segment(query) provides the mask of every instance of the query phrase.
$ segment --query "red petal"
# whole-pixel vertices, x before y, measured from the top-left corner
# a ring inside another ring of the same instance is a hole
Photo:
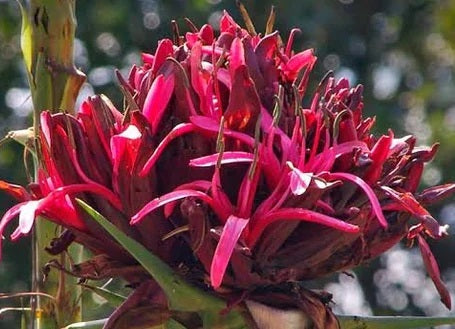
[[[196,126],[201,129],[212,132],[216,134],[219,132],[219,124],[217,121],[205,116],[191,116],[190,121]],[[244,133],[239,132],[235,131],[225,128],[223,132],[225,136],[234,138],[252,147],[253,147],[255,142],[254,138]]]
[[[251,163],[254,158],[254,154],[248,152],[236,151],[227,151],[222,154],[221,164],[240,163]],[[218,161],[219,157],[219,152],[211,155],[201,157],[190,160],[189,166],[200,167],[208,167],[216,165]]]
[[[205,193],[200,191],[192,190],[178,190],[166,194],[160,197],[154,199],[148,203],[136,214],[131,218],[130,224],[133,225],[140,221],[149,213],[160,207],[172,202],[183,199],[189,197],[196,197],[202,200],[208,204],[213,207],[214,206],[213,199]]]
[[[236,30],[240,28],[240,27],[234,20],[227,12],[228,11],[224,11],[220,21],[220,31],[223,32],[227,32],[234,33],[235,31]]]
[[[436,288],[439,293],[441,300],[444,304],[450,311],[451,308],[451,297],[449,292],[447,288],[441,278],[439,268],[437,263],[427,243],[423,237],[419,233],[417,236],[420,250],[426,269],[429,275],[434,283]]]
[[[149,171],[155,164],[159,157],[168,145],[175,139],[181,136],[195,131],[195,126],[191,123],[181,123],[174,127],[165,137],[156,148],[153,153],[147,161],[144,166],[140,173],[140,176],[145,176]]]
[[[127,129],[122,132],[121,134],[115,135],[111,138],[110,144],[112,156],[113,166],[114,175],[118,175],[118,169],[121,161],[125,161],[124,156],[126,154],[128,158],[128,166],[131,170],[136,159],[140,142],[142,137],[141,133],[137,127],[133,125],[129,125]]]
[[[3,239],[3,233],[6,227],[12,219],[13,219],[20,213],[22,209],[28,202],[23,202],[16,205],[11,208],[5,213],[0,221],[0,259],[2,258],[1,249],[1,242]]]
[[[229,70],[231,74],[232,77],[234,77],[235,71],[241,66],[246,64],[245,61],[245,53],[242,41],[239,37],[235,37],[231,45],[229,59]]]
[[[253,130],[261,110],[261,103],[254,83],[249,74],[248,69],[245,65],[240,65],[235,71],[231,71],[232,77],[232,88],[229,97],[229,103],[225,113],[225,117],[227,125],[227,128],[244,131],[244,130],[251,131]]]
[[[19,216],[19,222],[18,227],[16,231],[20,232],[21,235],[26,234],[28,234],[32,228],[35,220],[36,214],[40,205],[40,200],[34,200],[28,202],[24,205],[21,208],[21,210]],[[12,238],[15,239],[14,235]]]
[[[392,133],[388,136],[381,136],[374,146],[371,152],[370,157],[372,162],[364,176],[364,180],[369,184],[375,184],[379,178],[383,169],[383,165],[387,159],[391,146],[393,138]]]
[[[41,201],[39,209],[41,210],[44,209],[56,199],[61,198],[65,196],[80,193],[92,193],[100,195],[103,197],[115,207],[120,210],[122,209],[122,205],[119,199],[112,191],[101,185],[97,184],[75,184],[71,185],[60,187],[53,191]]]
[[[216,289],[221,285],[228,264],[234,249],[241,235],[249,220],[231,215],[228,218],[223,228],[220,239],[216,248],[211,265],[210,273],[212,286]]]
[[[286,56],[291,57],[292,47],[293,42],[296,34],[301,33],[301,30],[297,28],[293,28],[290,33],[286,46],[285,52]]]
[[[369,199],[372,206],[373,210],[381,225],[385,228],[388,226],[387,221],[384,216],[382,211],[381,206],[376,195],[369,185],[364,181],[360,178],[354,175],[346,173],[331,173],[328,175],[332,178],[351,181],[360,187],[365,193]]]
[[[158,75],[156,79],[154,80],[145,100],[143,108],[143,113],[151,125],[153,134],[156,134],[159,125],[162,117],[167,106],[173,93],[174,89],[174,76],[170,75],[166,77],[162,75]]]
[[[290,58],[290,59],[284,66],[283,70],[289,80],[294,80],[298,75],[301,70],[305,67],[311,65],[315,62],[316,58],[314,55],[313,49],[308,49],[304,51],[297,54]]]
[[[445,228],[439,225],[439,224],[431,215],[414,197],[411,193],[407,192],[398,192],[391,188],[386,186],[382,186],[382,190],[383,190],[391,197],[401,205],[404,210],[408,212],[419,220],[425,228],[427,233],[434,238],[440,238],[447,235]]]
[[[169,39],[163,39],[159,41],[157,49],[155,53],[152,69],[152,73],[156,74],[168,56],[173,56],[173,44],[171,40]]]
[[[251,233],[248,238],[248,245],[252,248],[255,244],[266,227],[272,223],[279,220],[298,220],[316,223],[334,228],[341,231],[349,233],[358,233],[360,230],[358,226],[350,224],[336,218],[302,208],[282,208],[264,215],[263,217],[257,220],[256,225],[252,228]]]
[[[291,172],[290,173],[290,186],[291,190],[294,195],[300,195],[304,194],[311,182],[313,175],[312,173],[303,173],[303,172],[296,168],[292,168]]]
[[[214,37],[214,32],[212,26],[206,24],[202,26],[199,32],[199,36],[200,38],[204,43],[205,44],[211,45],[213,43]]]
[[[30,199],[30,195],[27,191],[26,189],[21,186],[13,184],[0,180],[0,189],[3,190],[19,201],[26,201]]]
[[[143,62],[147,64],[153,65],[153,64],[155,60],[155,56],[151,54],[146,53],[142,53],[141,55],[142,59]]]
[[[183,184],[174,189],[174,191],[185,190],[196,190],[204,192],[206,192],[210,189],[211,185],[211,181],[202,180],[198,180],[190,183]],[[164,206],[164,216],[167,218],[171,215],[176,205],[176,202],[170,202]]]

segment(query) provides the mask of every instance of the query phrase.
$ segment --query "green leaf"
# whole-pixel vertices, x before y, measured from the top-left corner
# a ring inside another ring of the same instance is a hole
[[[181,278],[165,263],[139,243],[126,235],[89,205],[82,200],[76,199],[80,206],[99,224],[143,266],[155,280],[167,296],[170,310],[186,312],[195,312],[199,314],[203,322],[203,328],[220,329],[239,329],[248,328],[245,318],[238,309],[231,310],[225,314],[220,312],[228,307],[224,301],[204,292],[197,288],[188,284]],[[180,329],[174,321],[167,324],[173,328]]]
[[[144,267],[161,287],[167,296],[171,310],[187,312],[196,312],[204,310],[223,310],[226,306],[225,302],[190,285],[183,280],[166,264],[139,243],[126,235],[94,209],[83,201],[77,198],[77,201],[87,213],[107,231],[114,237],[117,242],[121,245]]]
[[[352,316],[336,315],[339,321],[342,329],[414,329],[451,324],[455,324],[455,317],[429,317],[407,316]]]
[[[81,286],[89,290],[105,299],[111,306],[116,307],[120,306],[126,299],[126,297],[111,291],[107,289],[95,286],[93,286],[85,284],[81,284]]]
[[[17,2],[20,8],[22,18],[21,37],[21,47],[26,68],[29,75],[31,74],[33,60],[32,39],[32,32],[29,17],[27,12],[19,0],[15,1]]]
[[[165,329],[188,329],[180,323],[172,319],[169,319],[165,325]]]
[[[78,328],[91,329],[102,329],[105,323],[107,322],[108,318],[106,318],[102,319],[89,321],[79,322],[71,324],[61,329],[74,329]]]

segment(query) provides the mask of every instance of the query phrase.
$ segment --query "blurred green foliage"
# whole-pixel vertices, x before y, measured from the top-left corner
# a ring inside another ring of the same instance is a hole
[[[423,185],[432,185],[455,180],[455,172],[452,166],[455,161],[455,1],[443,0],[362,1],[358,0],[244,1],[258,31],[263,31],[271,5],[276,5],[277,13],[276,27],[285,38],[292,27],[299,27],[302,31],[295,43],[295,50],[314,47],[319,60],[312,76],[314,86],[328,69],[334,70],[337,76],[346,76],[354,83],[362,83],[365,87],[365,112],[377,117],[377,131],[385,132],[392,127],[397,135],[416,134],[419,144],[429,144],[440,140],[441,146],[437,159],[426,168]],[[238,22],[242,21],[234,0],[99,0],[77,2],[78,31],[75,50],[76,64],[88,75],[88,83],[84,86],[82,96],[92,93],[105,93],[120,106],[121,98],[112,70],[118,68],[127,75],[129,65],[140,62],[140,51],[153,52],[159,39],[171,35],[171,19],[177,19],[181,34],[188,30],[183,18],[188,16],[198,27],[207,22],[215,24],[225,8]],[[16,1],[0,0],[0,134],[5,135],[8,130],[25,127],[29,124],[30,99],[19,47],[20,16]],[[426,283],[415,289],[393,276],[394,257],[402,256],[401,249],[357,271],[365,299],[361,304],[378,314],[441,314],[442,308],[430,305],[437,303],[437,297],[431,286],[423,293]],[[17,243],[4,242],[4,256],[0,268],[0,291],[16,291],[29,289],[29,241],[24,239]],[[14,182],[25,183],[21,150],[15,144],[3,145],[0,151],[0,177]],[[455,292],[455,259],[449,250],[454,250],[455,240],[450,238],[433,245],[449,288]],[[455,224],[455,204],[449,201],[432,212],[442,223]],[[420,265],[414,265],[415,253],[410,255],[402,270],[411,280],[413,275],[424,280]],[[12,201],[1,195],[1,208],[6,209]],[[387,280],[381,280],[380,271],[391,271]],[[383,295],[396,296],[394,305]],[[335,282],[342,286],[345,280],[334,277]],[[337,305],[339,310],[346,311],[341,305]]]

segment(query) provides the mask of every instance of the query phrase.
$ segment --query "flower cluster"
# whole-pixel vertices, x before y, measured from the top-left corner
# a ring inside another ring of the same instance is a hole
[[[19,224],[12,236],[13,240],[29,232],[37,215],[67,227],[71,239],[88,247],[96,255],[104,255],[118,267],[118,274],[130,279],[137,279],[137,267],[131,257],[116,244],[76,206],[75,197],[83,198],[119,228],[142,243],[174,268],[185,266],[188,279],[200,285],[208,284],[219,294],[244,293],[248,298],[261,300],[265,287],[286,287],[288,283],[318,278],[330,273],[350,269],[384,252],[404,238],[418,241],[427,268],[446,306],[450,308],[450,296],[440,278],[438,267],[426,242],[427,237],[438,239],[448,234],[424,208],[453,192],[455,185],[448,184],[417,192],[424,165],[434,157],[437,147],[416,147],[414,136],[396,138],[391,130],[387,135],[375,136],[371,131],[376,119],[363,116],[362,86],[350,87],[346,78],[336,81],[330,73],[316,86],[313,94],[309,95],[309,77],[316,60],[312,49],[294,53],[291,46],[298,29],[292,30],[285,44],[278,32],[261,35],[241,27],[225,12],[220,22],[220,34],[216,37],[212,26],[206,25],[199,29],[190,23],[191,33],[160,41],[155,54],[143,54],[144,65],[133,67],[127,79],[118,75],[127,106],[123,115],[103,96],[92,97],[83,104],[77,116],[43,113],[37,151],[41,160],[38,183],[30,185],[29,190],[3,182],[0,187],[23,201],[6,212],[0,224],[0,232],[19,213]],[[310,100],[308,106],[303,106],[303,97]],[[131,271],[120,270],[131,266]]]

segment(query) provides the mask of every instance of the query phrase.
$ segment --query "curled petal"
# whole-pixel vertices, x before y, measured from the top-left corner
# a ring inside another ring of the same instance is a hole
[[[201,129],[217,134],[219,131],[219,124],[216,120],[203,116],[191,116],[190,119],[191,123]],[[234,138],[248,145],[253,146],[255,142],[253,137],[252,137],[247,134],[231,130],[232,129],[224,128],[223,132],[225,136]]]
[[[144,206],[140,211],[131,218],[130,224],[133,225],[139,222],[149,213],[160,207],[172,202],[183,199],[189,197],[194,197],[198,198],[202,200],[208,204],[213,207],[214,206],[213,199],[205,193],[200,191],[194,190],[177,190],[156,198],[151,201]]]
[[[238,151],[227,151],[222,154],[221,164],[240,163],[244,162],[249,163],[253,162],[254,154],[248,152]],[[200,167],[209,167],[214,166],[217,164],[219,157],[219,153],[214,154],[190,160],[189,166]]]
[[[211,185],[211,181],[202,180],[199,180],[184,184],[183,184],[174,189],[174,191],[183,190],[197,190],[202,192],[206,192],[210,189]],[[167,219],[172,213],[176,205],[176,202],[170,202],[164,206],[164,215]]]
[[[441,278],[439,268],[437,263],[427,243],[423,237],[419,234],[417,235],[419,246],[419,248],[427,271],[435,285],[435,286],[439,293],[442,301],[446,307],[450,310],[451,308],[451,298],[448,290]]]
[[[386,186],[380,187],[394,200],[401,206],[401,208],[408,212],[419,220],[425,228],[427,233],[434,238],[440,238],[446,235],[446,229],[439,224],[431,215],[414,197],[412,193],[406,192],[398,192],[391,188]]]
[[[1,249],[1,242],[3,239],[3,233],[6,227],[12,219],[13,219],[22,211],[23,207],[27,205],[28,202],[23,202],[16,205],[11,208],[5,213],[0,221],[0,259],[2,258]]]
[[[155,56],[151,54],[147,53],[142,53],[141,56],[143,62],[149,64],[149,65],[153,65],[155,58]]]
[[[17,230],[22,235],[28,234],[33,226],[36,215],[36,213],[40,205],[40,200],[33,200],[28,202],[21,207],[21,210],[19,216],[19,224]],[[13,234],[12,239],[15,240],[15,234]]]
[[[228,217],[228,218],[224,226],[212,260],[210,273],[211,283],[214,288],[218,288],[221,284],[228,264],[234,249],[239,239],[249,220],[232,215]]]
[[[294,195],[300,195],[304,194],[311,182],[313,175],[313,173],[305,173],[296,168],[292,166],[290,174],[290,186],[291,190]]]
[[[140,173],[140,176],[145,176],[155,164],[159,157],[167,146],[175,139],[181,136],[189,133],[194,132],[196,127],[191,123],[181,123],[173,128],[160,143],[148,160],[146,162],[143,168]]]
[[[341,231],[349,233],[357,233],[361,230],[357,225],[353,225],[333,217],[302,208],[282,208],[268,213],[263,216],[263,217],[256,220],[254,225],[248,238],[248,245],[252,248],[255,244],[266,227],[272,223],[281,220],[298,220],[316,223],[334,228]]]
[[[378,199],[376,195],[370,186],[364,181],[360,178],[354,175],[346,173],[330,173],[329,175],[331,178],[351,181],[353,183],[359,186],[365,193],[369,199],[372,206],[373,210],[381,225],[385,228],[388,226],[387,221],[384,216]]]
[[[308,49],[293,56],[284,66],[283,70],[289,80],[294,80],[302,69],[305,67],[313,65],[316,59],[313,49]]]
[[[13,184],[0,180],[0,190],[4,190],[5,191],[9,194],[16,199],[20,201],[26,201],[30,199],[30,195],[26,190],[26,189],[21,186]]]
[[[443,199],[452,195],[455,191],[455,185],[454,183],[450,183],[448,184],[440,185],[431,187],[424,190],[422,192],[418,194],[417,198],[421,204],[426,205],[430,205],[435,203]]]

